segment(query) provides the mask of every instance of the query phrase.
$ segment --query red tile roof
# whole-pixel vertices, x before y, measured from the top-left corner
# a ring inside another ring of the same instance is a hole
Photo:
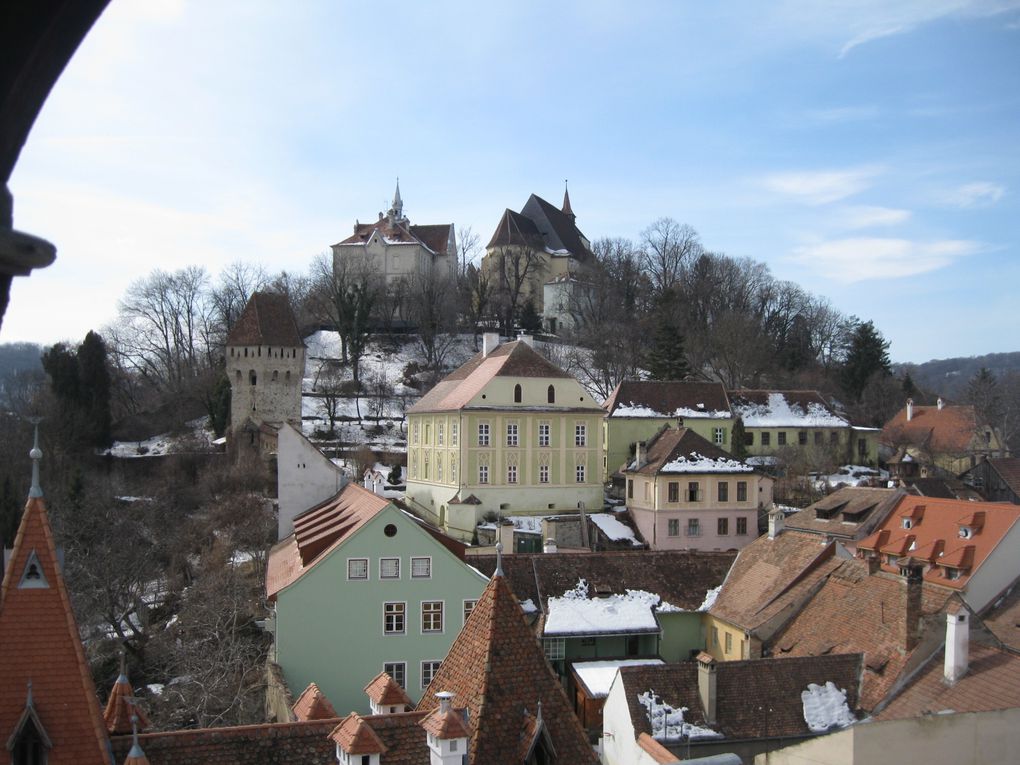
[[[433,253],[440,255],[448,254],[453,224],[409,225],[402,223],[391,224],[388,218],[384,217],[372,223],[358,223],[354,234],[340,242],[337,246],[364,245],[376,230],[389,244],[415,244],[422,245]]]
[[[421,711],[392,714],[358,716],[362,725],[366,726],[386,748],[380,759],[381,765],[428,765],[430,761],[426,732],[422,729],[421,723],[428,713]],[[335,764],[335,758],[331,758],[330,765]],[[347,719],[356,715],[352,714]]]
[[[339,716],[333,706],[316,684],[312,682],[304,690],[292,706],[292,711],[297,721],[302,721],[328,719],[334,719]]]
[[[899,489],[856,487],[846,486],[785,519],[786,528],[812,531],[835,538],[856,539],[872,531],[892,510],[904,492]]]
[[[445,740],[456,738],[467,738],[471,736],[465,725],[463,710],[452,708],[445,712],[437,708],[428,713],[420,723],[426,732],[440,739]]]
[[[403,688],[386,672],[381,672],[365,686],[364,690],[371,701],[380,706],[389,706],[406,705],[409,709],[413,703]]]
[[[924,580],[959,590],[965,589],[971,577],[981,566],[1020,518],[1020,506],[1007,503],[980,503],[979,511],[971,501],[912,496],[903,496],[896,507],[870,536],[858,542],[858,551],[876,552],[880,554],[924,558],[934,543],[941,543],[942,554],[924,574]],[[958,579],[947,579],[943,567],[962,569]],[[898,566],[888,564],[883,556],[881,569],[898,574]],[[960,538],[960,526],[970,526],[974,532],[967,538]],[[903,527],[904,518],[912,521],[909,530]]]
[[[621,472],[648,475],[679,472],[705,474],[720,472],[738,475],[754,473],[754,468],[736,459],[729,453],[710,442],[698,433],[686,427],[677,428],[667,427],[648,442],[642,465],[635,469],[626,469]],[[684,469],[680,471],[669,468],[667,464],[682,459],[695,463],[704,463],[704,470]]]
[[[880,438],[882,443],[892,446],[911,445],[938,454],[963,455],[971,450],[978,426],[975,410],[972,405],[945,405],[940,409],[936,406],[925,406],[913,405],[911,419],[907,421],[907,407],[903,408],[883,426]]]
[[[237,320],[229,332],[226,344],[230,346],[248,346],[263,345],[287,347],[303,347],[303,343],[287,296],[278,293],[256,292],[251,297]]]
[[[330,739],[335,742],[346,752],[353,755],[376,754],[382,754],[388,749],[372,728],[373,727],[358,714],[352,711],[330,734]]]
[[[454,693],[454,703],[468,709],[469,755],[471,765],[518,762],[522,736],[528,734],[528,710],[534,713],[541,701],[543,718],[559,762],[576,764],[595,763],[596,759],[585,734],[559,681],[546,660],[541,646],[528,626],[520,607],[504,576],[493,576],[418,705],[419,711],[429,711],[440,706],[435,693],[446,691]]]
[[[107,765],[107,734],[93,681],[88,667],[62,575],[57,564],[58,558],[45,506],[41,497],[31,497],[27,503],[14,543],[0,593],[0,728],[4,740],[13,733],[26,708],[27,688],[31,681],[34,710],[52,745],[48,755],[48,765]],[[23,574],[33,553],[48,587],[19,587]]]
[[[130,734],[133,730],[133,722],[132,717],[137,717],[138,731],[144,731],[150,724],[143,710],[134,701],[134,693],[126,673],[122,672],[113,687],[104,710],[103,716],[107,731],[112,734]]]

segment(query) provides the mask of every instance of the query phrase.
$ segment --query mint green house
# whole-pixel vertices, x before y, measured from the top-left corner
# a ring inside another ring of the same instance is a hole
[[[488,580],[463,562],[464,546],[357,484],[349,483],[336,495],[294,518],[294,532],[270,550],[267,573],[267,596],[275,606],[275,659],[282,669],[288,687],[295,696],[314,681],[339,713],[369,711],[364,686],[380,672],[386,671],[405,688],[412,701],[417,702],[441,663]]]

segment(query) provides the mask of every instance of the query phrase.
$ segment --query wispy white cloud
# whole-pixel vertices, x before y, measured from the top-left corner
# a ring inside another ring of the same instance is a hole
[[[941,269],[961,258],[983,251],[986,247],[978,241],[946,239],[922,242],[899,238],[876,238],[860,237],[831,240],[803,246],[794,250],[790,259],[826,277],[845,283],[851,283],[874,279],[888,279],[908,277]]]
[[[879,206],[849,206],[840,211],[838,223],[844,228],[857,229],[897,225],[905,222],[911,218],[913,212],[909,210]]]
[[[997,183],[986,181],[979,181],[965,184],[942,193],[939,197],[941,202],[945,204],[965,209],[991,206],[998,202],[1005,194],[1006,187]]]
[[[836,123],[855,122],[873,119],[879,115],[879,108],[875,105],[861,105],[857,106],[848,106],[817,109],[811,109],[806,112],[805,116],[808,121],[818,123]]]
[[[809,205],[819,205],[831,203],[857,194],[869,188],[876,177],[881,174],[882,168],[874,166],[837,170],[784,172],[769,175],[762,179],[762,184],[769,190],[789,196]]]

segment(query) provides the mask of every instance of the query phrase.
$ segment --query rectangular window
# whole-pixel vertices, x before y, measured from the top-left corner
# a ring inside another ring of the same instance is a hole
[[[746,481],[737,481],[737,502],[747,502],[747,490],[748,486]]]
[[[406,687],[406,662],[388,662],[384,664],[384,671],[393,678],[394,681],[402,687]]]
[[[679,482],[669,482],[667,486],[667,501],[670,503],[675,503],[679,502]]]
[[[728,502],[728,482],[724,481],[720,481],[717,485],[717,494],[719,502]]]
[[[488,423],[478,423],[478,446],[490,446],[490,427]]]
[[[416,420],[413,425],[412,432],[412,439],[414,444],[418,444],[420,437],[420,423]]]
[[[423,457],[423,476],[425,480],[429,480],[431,478],[430,471],[430,455],[428,451],[426,451]]]
[[[538,430],[538,445],[541,447],[550,447],[550,424],[545,422],[539,423]]]
[[[839,440],[839,431],[830,431],[829,438],[830,444],[838,444]]]
[[[699,482],[695,481],[688,482],[687,499],[688,502],[697,502],[700,500],[699,493]]]
[[[807,445],[808,441],[808,433],[805,431],[798,431],[798,444],[802,446]]]
[[[479,471],[479,484],[488,484],[489,480],[489,469],[487,465],[480,465],[478,469]]]
[[[576,471],[575,473],[576,483],[585,483],[585,473],[586,467],[584,464],[576,465]]]
[[[719,642],[718,629],[716,626],[712,626],[712,633],[713,645],[717,647],[719,646]]]
[[[539,465],[539,483],[549,483],[549,465]]]
[[[547,638],[543,640],[543,647],[545,652],[546,658],[551,661],[563,659],[565,654],[565,640],[562,638]]]
[[[814,445],[818,446],[822,445],[823,441],[823,433],[820,431],[815,431],[813,434],[813,441]]]
[[[866,458],[868,454],[867,440],[864,438],[858,438],[858,456],[862,458]]]
[[[634,483],[633,479],[627,479],[627,495],[628,499],[633,499],[633,491]]]
[[[771,432],[762,432],[761,435],[761,446],[770,446],[771,442]]]
[[[717,427],[713,429],[713,440],[716,445],[721,445],[725,444],[725,429],[721,427]]]
[[[644,499],[647,503],[651,501],[652,487],[652,483],[648,481],[643,481],[643,490]]]
[[[679,519],[668,519],[668,536],[673,537],[679,536],[680,528]]]
[[[512,484],[516,484],[518,480],[518,469],[516,465],[509,465],[507,469],[507,483]]]
[[[736,520],[736,535],[743,536],[747,534],[747,517],[738,517]]]
[[[754,432],[746,432],[745,435],[745,441],[746,445],[750,446],[754,446]]]
[[[780,431],[777,435],[777,443],[779,446],[783,446],[787,444],[787,435],[785,431]]]
[[[384,603],[384,635],[401,635],[405,634],[405,626],[406,604],[402,602]]]
[[[380,579],[400,579],[400,558],[380,558]]]
[[[368,570],[369,566],[367,558],[352,558],[347,561],[348,571],[347,578],[350,580],[368,580]]]
[[[428,687],[436,673],[439,669],[441,662],[432,660],[421,661],[421,686],[423,690]]]
[[[717,534],[720,536],[725,536],[729,534],[728,525],[728,518],[717,518]]]
[[[473,611],[477,603],[477,599],[469,599],[463,601],[463,620],[465,623],[470,615]]]
[[[519,427],[517,423],[507,423],[506,428],[506,445],[509,447],[514,447],[518,446],[519,434]]]
[[[687,536],[693,537],[697,537],[701,535],[700,524],[699,519],[695,518],[689,518],[687,526]]]
[[[586,446],[586,424],[580,423],[575,425],[575,446],[580,447]]]
[[[458,466],[458,458],[455,453],[451,458],[451,464],[450,468],[451,482],[455,483],[457,482]]]
[[[437,423],[437,445],[444,445],[444,423]]]
[[[732,633],[727,631],[724,635],[725,647],[725,653],[729,654],[732,650]]]
[[[451,423],[451,446],[458,446],[459,427],[459,423],[455,421]]]
[[[444,455],[440,454],[437,460],[436,467],[436,471],[437,481],[442,482],[444,470],[443,469],[443,456]]]
[[[435,633],[443,631],[443,601],[424,601],[422,604],[422,626],[421,628],[423,633]]]
[[[431,423],[425,423],[425,444],[432,444],[431,433]]]
[[[415,579],[431,578],[431,558],[427,557],[411,557],[411,577]]]

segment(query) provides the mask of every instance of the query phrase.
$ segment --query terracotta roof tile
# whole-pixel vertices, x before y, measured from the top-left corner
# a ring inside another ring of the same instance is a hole
[[[386,672],[381,672],[365,686],[364,690],[370,700],[380,706],[389,706],[404,705],[411,707],[413,703],[403,688]]]
[[[426,732],[442,740],[446,740],[454,738],[467,738],[471,736],[465,724],[464,717],[464,711],[453,708],[445,712],[437,708],[428,713],[422,720],[420,724]]]
[[[137,717],[138,731],[144,731],[150,724],[143,710],[135,703],[133,690],[126,674],[122,672],[119,676],[112,689],[103,713],[104,722],[109,733],[114,734],[130,734],[133,730],[133,724],[132,717]]]
[[[526,711],[541,702],[544,719],[559,761],[566,763],[595,763],[596,759],[585,734],[558,679],[547,662],[540,644],[531,631],[505,577],[495,575],[486,588],[418,705],[419,711],[429,711],[440,706],[435,694],[440,691],[453,692],[456,703],[468,709],[469,749],[471,765],[516,762],[527,727]]]
[[[352,712],[330,733],[330,739],[336,743],[346,752],[352,755],[381,754],[388,750],[386,746],[375,732],[370,724],[363,719],[359,714]]]
[[[336,245],[340,247],[366,244],[376,230],[390,244],[413,244],[422,245],[432,252],[438,255],[448,254],[453,224],[408,225],[401,223],[392,224],[388,218],[384,217],[371,223],[359,223],[354,233]]]
[[[868,534],[892,511],[903,492],[898,489],[892,489],[848,486],[840,489],[802,510],[787,517],[785,521],[786,528],[817,532],[836,538],[856,539]]]
[[[703,411],[706,417],[714,413],[730,414],[730,402],[722,383],[708,382],[668,381],[646,381],[624,380],[617,385],[603,406],[611,417],[620,407],[636,407],[645,408],[658,413],[665,417],[675,416],[676,411],[691,412]],[[683,416],[694,418],[696,415],[689,413]]]
[[[907,421],[907,407],[903,408],[882,427],[881,442],[892,446],[909,445],[920,447],[937,454],[964,454],[971,450],[978,427],[974,406],[968,405],[944,405],[941,410],[936,406],[925,406],[913,405],[911,419]]]
[[[303,347],[303,343],[287,296],[278,293],[256,292],[251,297],[229,333],[227,339],[227,346],[244,346],[265,345],[287,347]]]
[[[0,727],[5,740],[14,730],[26,707],[27,688],[30,681],[35,712],[52,744],[48,757],[48,765],[79,764],[107,765],[107,732],[62,575],[58,569],[56,548],[44,503],[41,497],[32,497],[27,503],[13,546],[0,593]],[[19,587],[32,554],[48,587]]]
[[[1003,644],[1016,652],[1020,652],[1020,586],[1015,582],[1010,590],[995,602],[989,611],[983,615],[983,621],[985,625]]]
[[[334,719],[339,716],[333,706],[316,684],[312,682],[304,690],[292,706],[292,711],[296,720],[301,721],[329,719]]]
[[[1008,458],[989,458],[988,462],[990,466],[1001,478],[1014,494],[1020,495],[1020,458],[1016,457]]]

